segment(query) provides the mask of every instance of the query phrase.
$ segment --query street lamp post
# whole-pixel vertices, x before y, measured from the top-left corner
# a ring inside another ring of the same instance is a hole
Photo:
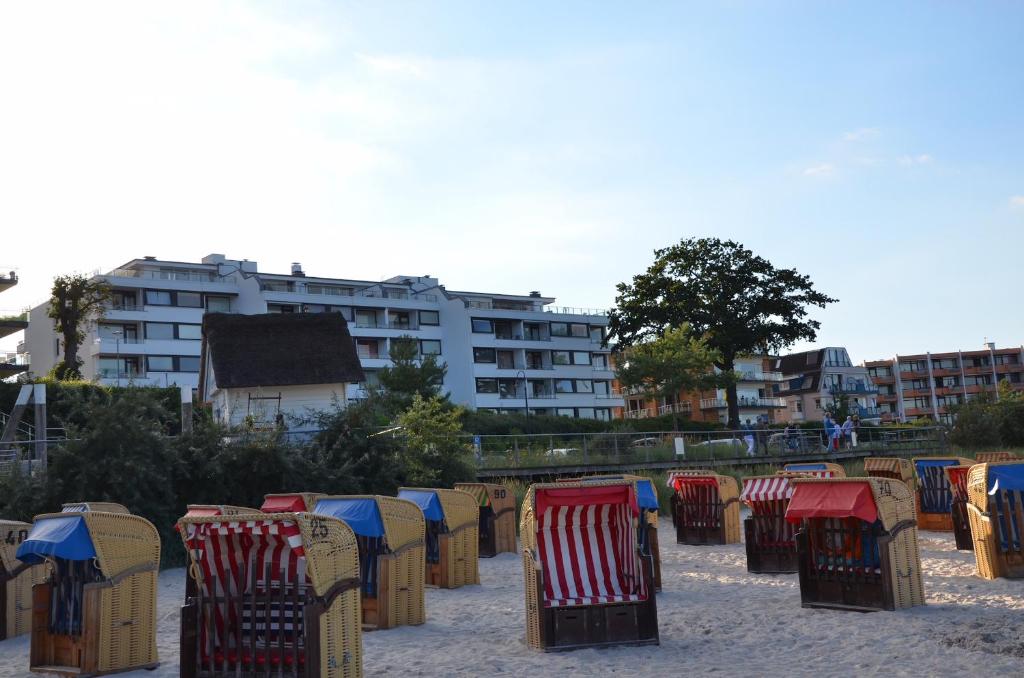
[[[521,376],[523,382],[524,388],[525,410],[526,417],[530,417],[529,405],[528,386],[528,382],[526,377],[526,373],[522,370],[518,370],[516,374],[517,379]]]

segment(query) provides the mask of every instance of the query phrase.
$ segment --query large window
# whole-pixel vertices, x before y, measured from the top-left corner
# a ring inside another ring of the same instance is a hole
[[[552,365],[571,365],[571,353],[567,351],[551,351]]]
[[[593,391],[596,395],[600,395],[604,396],[610,394],[610,385],[608,381],[593,381]]]
[[[555,393],[573,393],[573,380],[569,379],[558,379],[554,381]]]
[[[422,355],[441,355],[441,342],[438,340],[420,340],[420,351]]]
[[[147,290],[145,292],[145,303],[148,305],[162,305],[167,306],[171,305],[171,294],[169,291]]]
[[[171,323],[157,323],[147,322],[145,325],[145,334],[147,339],[165,340],[174,339],[174,325]]]
[[[929,409],[931,408],[931,401],[930,397],[924,396],[919,397],[905,398],[904,403],[906,408]]]
[[[196,308],[203,308],[202,296],[200,293],[190,292],[177,292],[177,306],[181,307]]]
[[[178,372],[185,372],[198,373],[200,370],[200,357],[182,356],[178,358]]]
[[[436,326],[440,324],[439,313],[438,311],[429,311],[421,310],[419,313],[419,321],[420,325]]]
[[[202,337],[202,326],[197,324],[179,324],[177,328],[177,338],[184,340],[200,340]]]
[[[576,324],[572,324],[570,327],[570,336],[574,337],[585,338],[589,337],[589,329],[587,325]]]
[[[219,296],[206,296],[206,307],[209,312],[230,312],[231,308],[231,301],[229,297]]]
[[[147,356],[147,371],[154,372],[170,372],[174,371],[174,358],[171,356]]]
[[[573,352],[573,365],[591,365],[590,353],[588,352]]]
[[[491,364],[496,363],[496,351],[492,348],[473,348],[474,362],[479,363]]]
[[[608,369],[608,355],[599,353],[595,353],[591,355],[591,360],[593,365],[596,370],[604,370]]]
[[[471,322],[472,324],[472,333],[481,333],[494,334],[494,328],[493,321],[486,319],[473,318]]]
[[[576,389],[576,393],[593,393],[594,389],[592,380],[586,380],[580,379],[575,381]]]
[[[552,322],[550,325],[550,332],[552,336],[564,337],[569,336],[569,327],[567,323],[561,322]]]
[[[498,380],[493,378],[476,378],[476,393],[493,394],[498,393]]]
[[[376,311],[370,310],[361,310],[357,309],[355,312],[355,322],[357,327],[372,328],[377,327],[377,315]]]

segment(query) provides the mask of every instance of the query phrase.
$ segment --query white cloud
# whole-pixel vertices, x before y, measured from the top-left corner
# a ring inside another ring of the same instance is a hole
[[[822,163],[808,167],[803,170],[803,175],[808,176],[828,176],[834,173],[835,169],[834,165],[830,163]]]
[[[417,77],[423,77],[427,72],[429,65],[427,59],[396,55],[370,55],[357,53],[356,58],[372,70],[380,72],[394,73]]]
[[[851,142],[859,141],[875,137],[879,134],[879,128],[860,128],[852,131],[845,132],[842,137],[844,141]]]
[[[901,156],[898,160],[899,164],[906,166],[926,164],[932,162],[933,158],[928,154],[921,154],[917,155],[907,155]]]
[[[1015,195],[1010,198],[1010,202],[1011,206],[1017,208],[1017,207],[1024,208],[1024,195]]]

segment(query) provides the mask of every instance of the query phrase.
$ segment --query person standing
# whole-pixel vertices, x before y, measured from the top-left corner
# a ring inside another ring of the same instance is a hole
[[[747,419],[741,426],[744,433],[744,440],[747,446],[747,452],[748,456],[754,456],[754,433],[753,428],[749,419]]]
[[[825,435],[825,445],[826,449],[830,449],[832,442],[832,431],[834,424],[830,414],[826,413],[824,417],[823,423]]]
[[[848,416],[842,425],[842,433],[844,441],[844,445],[847,450],[851,448],[852,437],[854,425],[851,416]]]
[[[858,414],[854,414],[852,419],[853,421],[853,426],[851,435],[852,443],[853,448],[856,448],[858,444],[858,437],[860,425],[860,418]]]

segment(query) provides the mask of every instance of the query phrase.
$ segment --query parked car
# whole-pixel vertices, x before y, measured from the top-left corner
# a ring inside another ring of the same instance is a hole
[[[547,450],[547,455],[552,456],[568,456],[573,454],[577,454],[582,451],[578,448],[573,448],[552,448]]]
[[[661,446],[663,443],[660,437],[645,437],[633,441],[630,445],[630,447],[637,448],[645,448]]]

